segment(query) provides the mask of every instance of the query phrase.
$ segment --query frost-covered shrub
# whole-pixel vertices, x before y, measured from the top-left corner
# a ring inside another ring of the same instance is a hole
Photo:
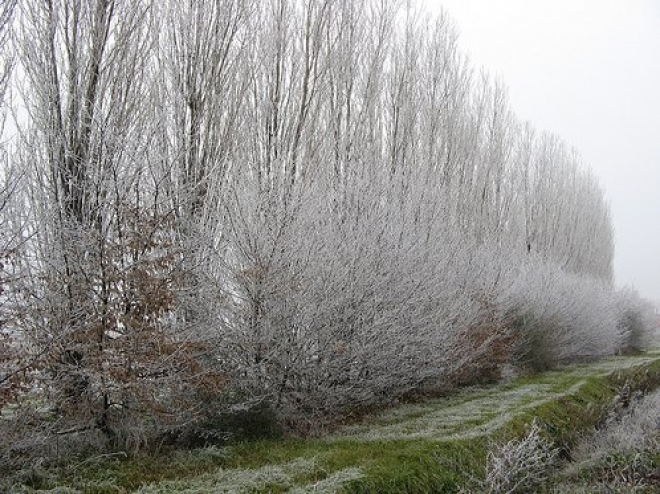
[[[232,270],[237,302],[236,316],[225,337],[229,352],[225,361],[237,363],[231,372],[239,395],[267,399],[294,428],[305,430],[322,416],[347,414],[355,409],[388,403],[425,382],[448,375],[474,355],[464,349],[458,333],[477,324],[482,318],[484,303],[476,294],[483,291],[482,274],[486,268],[474,269],[475,252],[446,228],[437,211],[443,204],[386,201],[367,192],[374,183],[357,181],[344,192],[345,210],[334,211],[331,194],[317,190],[299,197],[294,215],[284,210],[274,217],[259,213],[257,200],[250,205],[234,204],[245,224],[235,224],[234,241],[237,246]],[[270,237],[264,232],[278,232]],[[317,200],[325,195],[327,201]]]
[[[489,452],[487,460],[487,469],[486,477],[481,486],[483,492],[494,493],[505,493],[509,494],[537,492],[548,484],[550,476],[557,462],[557,450],[542,436],[540,426],[534,421],[527,436],[519,440],[512,440],[507,443],[497,446]]]
[[[520,335],[517,356],[520,364],[535,370],[544,370],[558,363],[587,358],[594,358],[614,354],[620,349],[624,339],[617,317],[617,299],[610,285],[603,281],[569,273],[552,264],[536,259],[532,259],[523,265],[506,292],[502,294],[501,303],[506,310],[513,331]]]
[[[618,319],[617,323],[619,332],[623,335],[622,351],[627,352],[635,352],[649,346],[652,342],[653,333],[657,327],[657,317],[655,309],[652,303],[640,297],[636,290],[629,288],[618,291],[617,296]]]
[[[510,360],[539,371],[561,362],[614,354],[620,346],[614,295],[608,282],[566,272],[555,264],[513,249],[510,244],[482,241],[449,223],[443,213],[447,207],[443,197],[431,196],[424,181],[392,178],[376,165],[365,165],[337,192],[321,180],[311,181],[284,203],[263,196],[248,184],[241,184],[230,207],[233,227],[227,237],[231,250],[227,265],[235,305],[228,317],[218,355],[232,381],[232,393],[248,400],[266,400],[288,427],[304,432],[316,432],[319,424],[390,402],[422,388],[426,391],[497,379]],[[427,201],[412,200],[427,195]]]
[[[83,428],[69,430],[61,434],[56,434],[53,429],[57,424],[53,411],[41,406],[37,403],[22,403],[9,411],[4,410],[0,421],[0,492],[23,492],[13,490],[20,486],[25,486],[26,492],[34,492],[27,487],[38,489],[50,484],[53,479],[52,467],[73,464],[84,461],[99,454],[107,449],[107,440],[100,431],[91,428],[87,430]]]
[[[660,391],[656,391],[640,400],[630,401],[630,406],[608,422],[607,426],[596,432],[596,434],[580,443],[573,454],[575,465],[574,470],[581,471],[581,475],[604,481],[613,487],[654,485],[657,481],[657,473],[660,466],[660,458],[657,453],[660,449]]]

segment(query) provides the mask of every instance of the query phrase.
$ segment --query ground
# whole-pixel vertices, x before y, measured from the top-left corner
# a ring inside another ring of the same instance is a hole
[[[188,451],[169,451],[157,456],[129,458],[123,456],[90,458],[81,464],[65,466],[55,473],[42,473],[43,478],[31,484],[45,492],[147,493],[334,492],[452,492],[477,490],[484,473],[488,452],[497,444],[526,435],[534,421],[539,423],[544,435],[557,449],[566,464],[579,439],[607,421],[616,407],[622,407],[622,397],[648,392],[660,384],[660,352],[650,352],[640,356],[612,358],[598,363],[578,365],[493,386],[464,389],[453,396],[400,406],[366,418],[360,423],[345,426],[328,436],[314,439],[275,439]],[[590,493],[588,479],[576,482],[568,476],[566,482],[567,489],[583,489]],[[25,487],[24,492],[35,492]]]

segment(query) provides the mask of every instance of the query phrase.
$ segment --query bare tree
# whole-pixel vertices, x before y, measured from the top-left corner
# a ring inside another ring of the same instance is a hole
[[[491,361],[503,362],[511,358],[513,331],[509,329],[510,295],[521,278],[516,265],[540,266],[549,261],[570,272],[601,276],[583,253],[597,229],[606,238],[607,222],[584,223],[579,209],[587,206],[606,219],[607,208],[591,199],[603,196],[596,185],[583,177],[578,160],[552,141],[535,138],[510,112],[504,88],[485,75],[475,81],[468,63],[456,51],[454,34],[445,18],[430,26],[411,4],[373,2],[332,4],[330,21],[309,19],[310,12],[324,12],[322,3],[271,2],[259,9],[261,34],[256,37],[250,93],[246,107],[249,122],[260,122],[266,126],[245,127],[245,162],[232,173],[227,218],[229,282],[236,306],[227,335],[237,353],[224,356],[249,395],[271,398],[292,417],[306,405],[321,414],[340,410],[351,402],[372,403],[410,391],[421,382],[459,380]],[[317,24],[323,33],[320,52],[305,53],[310,31]],[[598,297],[585,296],[585,303],[564,316],[566,322],[594,303]],[[306,94],[307,61],[316,59],[312,90]],[[575,338],[586,345],[593,339],[572,326]],[[612,260],[599,253],[597,262],[605,274]],[[574,281],[556,276],[559,294]],[[600,293],[590,282],[585,280],[584,293]],[[587,324],[595,337],[598,318]],[[325,138],[317,147],[314,134]]]
[[[0,6],[0,103],[4,108],[4,98],[9,84],[12,67],[14,62],[13,57],[9,51],[9,43],[10,31],[14,15],[14,11],[18,0],[8,0]]]
[[[25,334],[34,348],[43,350],[36,377],[42,381],[48,403],[52,403],[59,432],[99,429],[113,444],[119,441],[139,446],[145,431],[142,424],[149,414],[192,421],[190,398],[208,383],[209,373],[200,370],[197,355],[206,352],[202,343],[171,327],[183,278],[181,266],[182,247],[176,238],[176,216],[164,192],[164,179],[157,166],[164,158],[152,146],[160,132],[154,122],[151,92],[155,86],[158,65],[154,60],[154,34],[159,31],[153,3],[100,0],[93,2],[34,1],[23,2],[19,43],[21,60],[28,82],[24,101],[30,117],[23,134],[19,159],[30,178],[28,196],[34,211],[33,271],[32,285],[27,288],[28,302],[35,305],[31,317],[25,320]]]
[[[556,137],[536,133],[512,114],[504,85],[474,70],[457,46],[457,35],[445,13],[432,22],[414,2],[299,0],[238,1],[23,0],[19,11],[17,49],[26,83],[19,85],[28,117],[12,160],[26,176],[21,202],[28,204],[26,282],[20,292],[29,313],[21,326],[40,365],[33,366],[61,422],[99,430],[118,441],[123,426],[154,410],[171,413],[179,423],[195,419],[198,392],[225,401],[268,401],[292,427],[304,431],[309,421],[334,419],[356,407],[379,405],[413,392],[494,377],[533,331],[519,321],[541,321],[553,336],[548,346],[557,360],[592,351],[600,355],[615,351],[622,332],[610,305],[613,244],[609,209],[600,187],[575,154]]]

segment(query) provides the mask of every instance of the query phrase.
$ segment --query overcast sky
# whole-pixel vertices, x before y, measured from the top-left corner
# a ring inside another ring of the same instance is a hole
[[[634,285],[643,295],[660,303],[660,0],[425,0],[429,9],[436,12],[443,6],[455,21],[460,35],[460,45],[477,67],[484,67],[508,84],[513,110],[523,119],[531,121],[537,129],[553,131],[577,149],[599,178],[612,208],[616,239],[615,273],[617,285]]]

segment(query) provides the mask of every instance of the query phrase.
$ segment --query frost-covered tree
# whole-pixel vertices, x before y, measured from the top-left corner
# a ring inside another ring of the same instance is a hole
[[[11,71],[13,66],[14,58],[10,49],[10,32],[17,0],[6,0],[0,8],[0,103],[4,109],[4,98],[10,81]]]
[[[220,199],[226,205],[223,227],[228,310],[222,324],[226,343],[220,350],[228,371],[250,396],[262,396],[292,410],[309,405],[323,414],[352,402],[371,403],[409,391],[420,383],[461,374],[460,367],[481,365],[493,347],[508,358],[502,344],[512,338],[506,320],[511,311],[505,294],[522,279],[516,265],[539,266],[551,263],[568,272],[610,280],[612,248],[608,208],[598,184],[557,138],[537,134],[517,121],[507,103],[505,88],[484,75],[477,77],[456,48],[456,35],[445,15],[430,23],[414,8],[393,2],[271,2],[258,6],[242,65],[247,69],[234,73],[234,82],[247,80],[249,85],[235,124],[232,166]],[[393,313],[385,325],[383,314]]]
[[[31,209],[29,256],[25,259],[31,271],[20,288],[24,303],[32,308],[18,327],[22,339],[40,356],[31,369],[53,411],[52,427],[62,431],[100,430],[110,441],[139,444],[144,431],[138,427],[150,414],[167,421],[190,420],[191,401],[198,388],[213,384],[209,372],[200,368],[196,357],[205,350],[202,343],[183,332],[174,331],[171,323],[177,308],[178,290],[185,271],[181,266],[182,246],[176,235],[176,215],[168,201],[161,167],[164,157],[152,144],[160,138],[152,104],[158,66],[154,59],[155,34],[160,30],[152,1],[129,2],[105,0],[91,2],[27,1],[21,3],[17,46],[25,81],[22,100],[29,117],[21,129],[15,160],[28,178],[24,199]]]
[[[459,49],[456,31],[446,13],[431,19],[413,2],[301,0],[97,1],[24,0],[19,11],[16,52],[21,68],[20,96],[28,117],[20,129],[10,161],[26,177],[17,204],[27,204],[22,236],[30,240],[19,263],[29,272],[15,299],[30,309],[21,326],[34,355],[44,355],[37,370],[58,413],[116,436],[120,419],[144,417],[149,407],[192,421],[176,404],[192,404],[198,391],[228,404],[267,402],[296,429],[421,390],[435,390],[497,376],[500,366],[525,354],[541,326],[553,361],[616,352],[623,332],[611,287],[613,244],[609,207],[596,179],[561,140],[520,121],[511,111],[504,84],[475,69]],[[158,393],[149,394],[146,382],[159,382]]]

